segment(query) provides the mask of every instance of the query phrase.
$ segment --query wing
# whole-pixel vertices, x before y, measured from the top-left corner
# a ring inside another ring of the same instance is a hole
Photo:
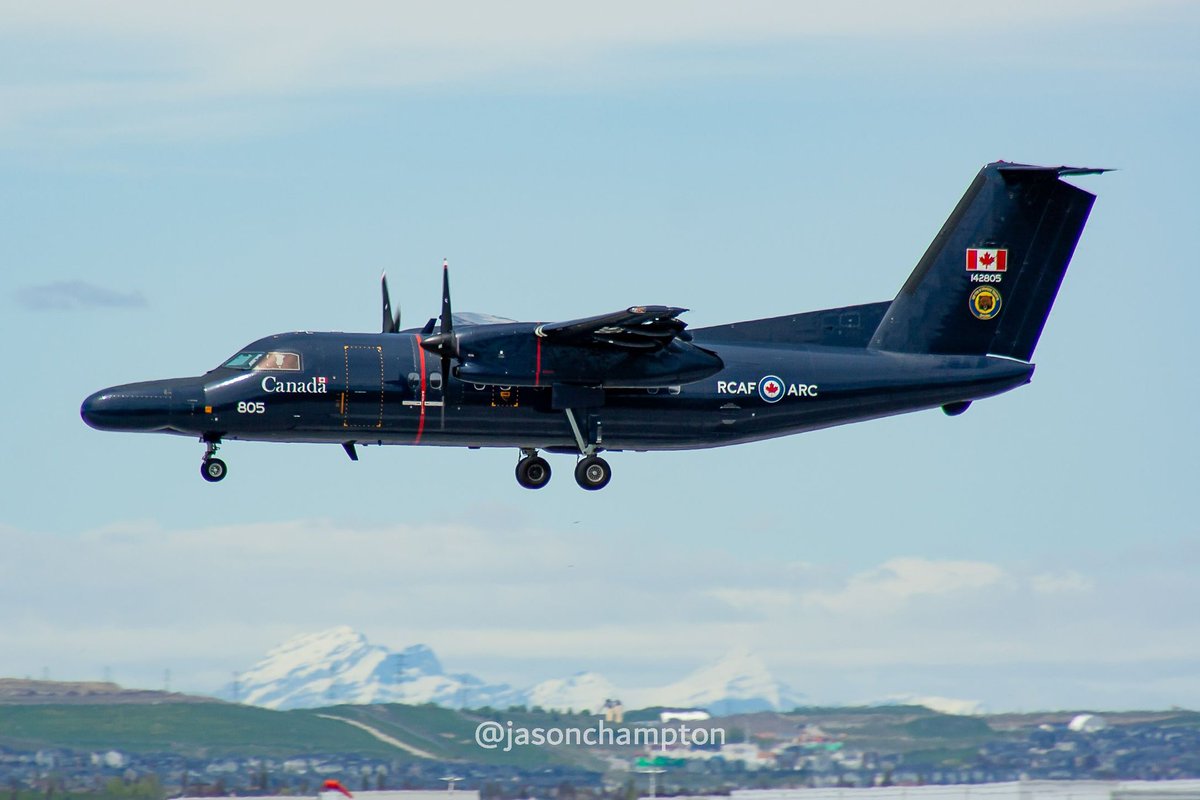
[[[685,333],[686,323],[677,317],[688,309],[665,306],[636,306],[621,311],[577,320],[539,325],[535,330],[535,334],[551,343],[633,350],[663,350],[678,338],[684,341],[691,341],[690,334]]]
[[[725,367],[717,353],[695,345],[678,316],[684,308],[661,306],[637,306],[608,314],[556,323],[520,323],[474,326],[455,333],[459,363],[453,374],[465,382],[483,385],[522,386],[571,386],[617,388],[661,387],[691,383],[712,375]]]

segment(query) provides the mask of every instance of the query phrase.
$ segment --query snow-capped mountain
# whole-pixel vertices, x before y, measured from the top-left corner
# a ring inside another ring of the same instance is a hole
[[[620,689],[602,676],[592,672],[583,672],[569,678],[543,681],[525,692],[526,704],[554,710],[600,709],[607,698],[620,699],[627,708],[659,706],[682,708],[703,708],[716,715],[772,710],[789,710],[799,704],[799,697],[772,677],[761,658],[744,648],[737,648],[712,664],[700,668],[680,680],[661,687]]]
[[[621,691],[603,676],[592,672],[581,672],[568,678],[546,680],[535,685],[525,692],[525,704],[552,710],[590,710],[597,711],[602,708],[606,700],[622,698]]]
[[[715,714],[789,709],[798,704],[798,697],[771,676],[762,660],[748,650],[736,649],[716,662],[666,686],[646,688],[619,688],[599,674],[584,671],[568,678],[545,680],[521,692],[505,684],[490,684],[468,673],[447,674],[431,649],[420,644],[395,653],[382,646],[370,644],[362,634],[343,626],[317,633],[298,636],[271,650],[263,659],[239,676],[237,687],[227,685],[220,696],[250,704],[279,709],[315,707],[344,703],[361,704],[393,702],[415,704],[430,702],[450,708],[490,706],[501,708],[518,704],[556,710],[599,710],[608,698],[619,699],[629,708],[656,706],[704,708]]]
[[[637,706],[659,705],[687,708],[703,708],[717,715],[772,710],[789,710],[800,704],[800,698],[772,676],[761,658],[743,647],[732,651],[714,663],[697,670],[679,681],[660,688],[634,693]]]
[[[344,625],[317,633],[298,636],[271,650],[262,660],[240,675],[237,686],[230,684],[219,694],[250,704],[279,709],[315,707],[344,703],[360,704],[393,702],[415,704],[430,702],[449,707],[496,705],[504,706],[521,701],[507,684],[488,684],[469,674],[446,674],[432,649],[418,644],[394,654],[381,646],[370,644],[363,635]]]

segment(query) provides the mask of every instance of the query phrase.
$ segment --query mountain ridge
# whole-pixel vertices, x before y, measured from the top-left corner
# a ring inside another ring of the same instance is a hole
[[[800,703],[802,697],[775,679],[761,659],[746,648],[735,648],[717,660],[663,686],[642,688],[619,687],[597,672],[585,671],[563,678],[550,678],[521,690],[504,683],[491,683],[468,673],[447,673],[432,649],[420,643],[396,652],[369,642],[364,635],[345,625],[293,637],[268,651],[266,656],[221,690],[219,697],[273,709],[315,708],[334,704],[431,703],[448,708],[534,706],[550,710],[599,710],[607,699],[620,699],[626,707],[702,707],[715,714],[786,710]]]

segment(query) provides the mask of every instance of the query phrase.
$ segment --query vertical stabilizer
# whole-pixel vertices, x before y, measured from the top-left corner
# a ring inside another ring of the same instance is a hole
[[[1065,167],[1044,167],[998,162],[986,165],[976,177],[888,309],[870,341],[870,348],[900,352],[951,354],[990,354],[1030,360],[1095,198],[1092,194],[1059,180],[1063,176],[1099,173],[1107,170]]]

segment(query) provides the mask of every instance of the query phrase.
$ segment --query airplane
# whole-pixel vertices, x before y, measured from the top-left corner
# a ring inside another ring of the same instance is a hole
[[[552,468],[541,452],[575,455],[574,480],[587,491],[606,487],[613,472],[601,452],[699,449],[733,445],[927,409],[959,416],[973,403],[1031,382],[1031,358],[1096,196],[1061,179],[1101,173],[1106,169],[1038,166],[998,161],[981,169],[894,299],[688,330],[680,306],[640,305],[598,316],[559,322],[524,322],[452,311],[448,263],[443,261],[441,315],[419,328],[401,329],[399,309],[393,314],[385,273],[381,280],[383,321],[380,333],[296,332],[275,334],[252,342],[203,375],[114,386],[92,394],[82,402],[81,417],[99,430],[155,432],[197,437],[205,446],[200,473],[209,483],[224,480],[228,467],[215,453],[227,441],[337,443],[357,462],[359,445],[412,445],[516,448],[516,482],[531,490],[547,486]]]

